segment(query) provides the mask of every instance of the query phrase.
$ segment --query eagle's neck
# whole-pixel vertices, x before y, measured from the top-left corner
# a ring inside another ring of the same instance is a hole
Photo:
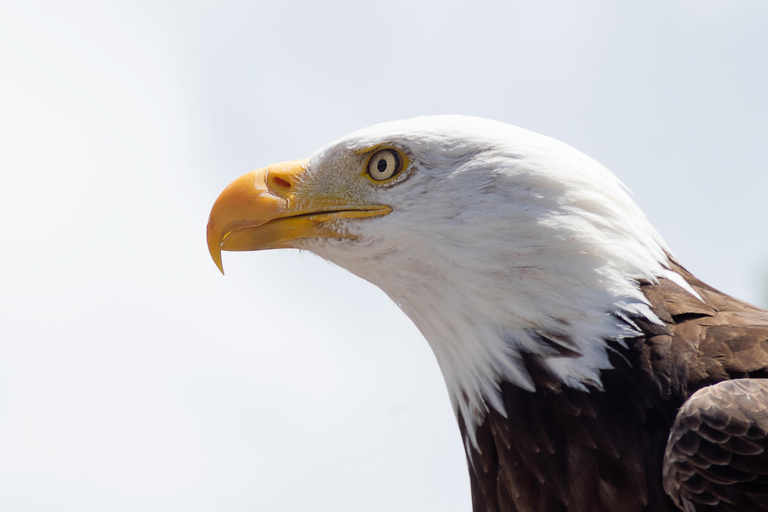
[[[640,317],[658,323],[636,284],[640,276],[611,279],[610,272],[593,271],[594,282],[589,286],[581,280],[571,279],[566,269],[549,268],[538,265],[523,265],[501,269],[482,274],[457,272],[463,277],[460,282],[445,279],[433,257],[422,263],[418,271],[401,279],[389,277],[381,287],[415,323],[432,347],[444,376],[455,412],[465,420],[471,437],[475,425],[481,423],[490,407],[505,417],[510,411],[506,411],[499,388],[502,381],[530,392],[536,391],[536,385],[527,368],[526,359],[534,356],[561,384],[584,391],[602,388],[601,371],[612,368],[609,356],[612,344],[623,347],[623,340],[637,335],[638,331],[631,319]]]

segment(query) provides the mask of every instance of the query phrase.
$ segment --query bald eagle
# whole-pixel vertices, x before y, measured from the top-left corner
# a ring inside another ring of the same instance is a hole
[[[768,511],[768,380],[768,313],[707,286],[681,266],[616,177],[600,164],[564,143],[503,123],[462,116],[436,116],[379,124],[338,139],[306,159],[275,164],[243,175],[227,187],[213,205],[207,230],[208,249],[222,272],[221,251],[297,248],[310,251],[379,286],[415,323],[432,348],[445,379],[465,447],[475,512],[640,511]]]

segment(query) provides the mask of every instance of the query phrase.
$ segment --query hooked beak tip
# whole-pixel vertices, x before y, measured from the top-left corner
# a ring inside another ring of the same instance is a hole
[[[207,229],[207,241],[210,255],[223,276],[224,274],[221,251],[222,236],[214,226],[213,219],[210,219]]]

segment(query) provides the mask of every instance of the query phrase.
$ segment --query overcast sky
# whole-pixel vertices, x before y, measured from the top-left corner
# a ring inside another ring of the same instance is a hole
[[[762,1],[530,2],[330,2],[176,1],[70,2],[2,0],[0,12],[0,509],[19,512],[204,511],[469,511],[471,507],[464,453],[440,372],[426,342],[390,300],[372,286],[313,256],[289,251],[223,254],[228,276],[222,277],[207,254],[204,235],[209,209],[222,188],[244,172],[277,161],[302,158],[333,139],[373,123],[425,114],[457,113],[490,117],[560,138],[599,160],[620,176],[684,265],[706,282],[753,303],[768,306],[768,163],[768,4]]]

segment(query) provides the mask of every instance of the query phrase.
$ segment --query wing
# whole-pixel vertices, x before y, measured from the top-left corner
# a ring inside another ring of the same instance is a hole
[[[768,510],[768,381],[756,379],[739,379],[719,383],[705,388],[695,393],[680,410],[671,432],[664,459],[664,489],[685,512],[704,511],[752,512]]]

